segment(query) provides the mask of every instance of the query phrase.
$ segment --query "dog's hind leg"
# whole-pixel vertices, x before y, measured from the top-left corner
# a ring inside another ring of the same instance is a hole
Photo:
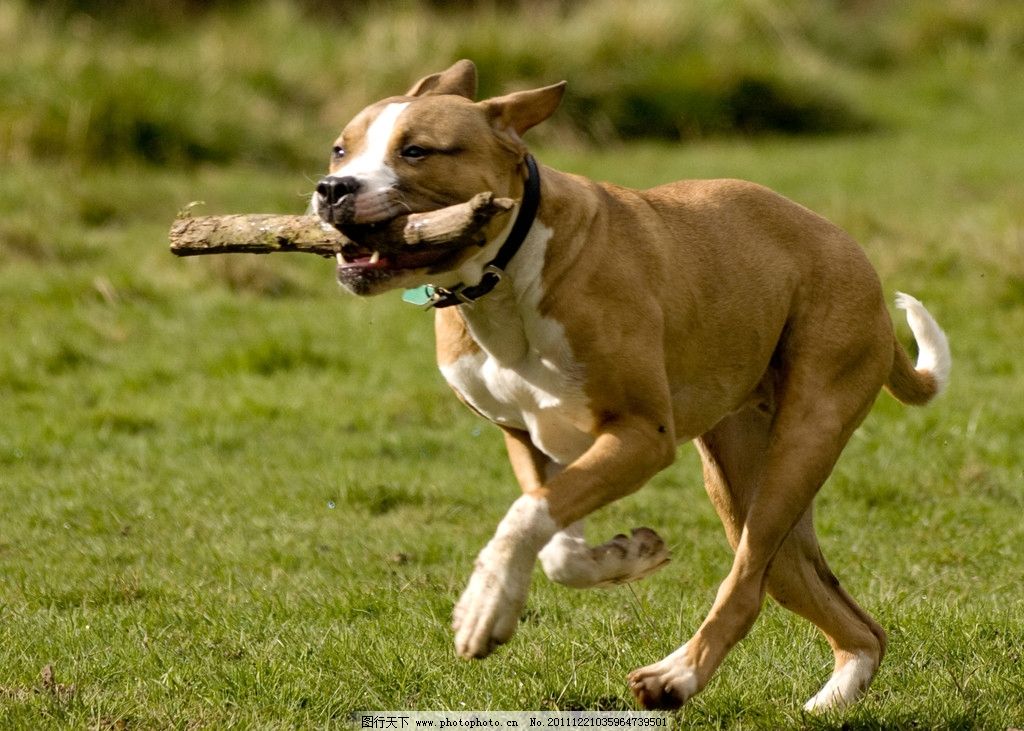
[[[819,710],[851,703],[863,694],[875,673],[885,651],[886,637],[881,627],[845,591],[829,568],[820,550],[814,528],[812,510],[810,506],[782,544],[767,573],[766,591],[782,606],[811,621],[824,633],[835,655],[835,668],[831,679],[805,706],[805,710]],[[736,550],[743,528],[742,516],[746,515],[767,453],[770,419],[769,410],[750,408],[729,417],[697,442],[704,468],[706,488],[722,519],[730,544]]]
[[[660,662],[633,672],[629,678],[633,692],[646,707],[676,707],[703,688],[730,648],[744,636],[757,618],[766,590],[788,608],[814,622],[826,635],[836,655],[836,670],[831,680],[806,706],[815,709],[840,705],[859,698],[870,682],[884,653],[884,632],[839,586],[822,557],[814,535],[810,506],[815,493],[827,477],[843,446],[870,406],[871,399],[804,387],[776,409],[772,398],[747,407],[724,420],[699,440],[708,492],[720,515],[736,555],[732,570],[721,585],[712,610],[692,639]]]
[[[834,653],[835,663],[832,677],[804,706],[805,710],[815,711],[841,707],[856,701],[864,694],[876,673],[886,648],[886,635],[881,627],[844,589],[829,568],[820,550],[814,528],[812,514],[809,508],[776,555],[768,574],[768,591],[778,603],[813,622],[825,635]]]

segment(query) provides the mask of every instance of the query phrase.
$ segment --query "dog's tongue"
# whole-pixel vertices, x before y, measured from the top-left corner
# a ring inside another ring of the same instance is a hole
[[[373,255],[360,257],[351,260],[347,260],[339,253],[337,256],[339,267],[344,268],[375,269],[384,269],[390,266],[390,259],[381,255],[375,251]]]
[[[373,270],[396,269],[410,269],[430,266],[448,253],[449,249],[427,249],[419,251],[381,253],[376,251],[371,255],[358,257],[351,260],[345,260],[339,253],[338,258],[339,267],[347,269]]]

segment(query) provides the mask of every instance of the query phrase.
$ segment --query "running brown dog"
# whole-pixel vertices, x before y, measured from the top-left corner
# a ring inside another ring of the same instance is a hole
[[[885,632],[837,582],[820,552],[812,520],[812,500],[883,386],[904,403],[925,404],[945,386],[951,362],[945,335],[918,300],[899,295],[920,350],[916,367],[896,339],[877,274],[852,238],[818,215],[758,185],[734,180],[682,181],[643,191],[626,189],[537,166],[520,137],[557,110],[565,83],[477,102],[474,64],[463,61],[414,85],[406,95],[382,100],[359,113],[336,141],[329,175],[319,183],[312,205],[325,220],[353,231],[413,211],[434,210],[487,191],[522,200],[511,220],[493,222],[481,247],[377,250],[352,245],[339,256],[338,280],[357,295],[430,284],[429,303],[436,307],[437,357],[442,373],[463,401],[502,429],[521,492],[479,555],[469,584],[454,610],[455,646],[461,656],[479,659],[512,638],[538,557],[550,578],[576,588],[618,583],[646,576],[669,560],[663,541],[646,527],[592,548],[583,539],[582,521],[589,513],[640,488],[674,460],[680,442],[695,441],[703,461],[705,488],[720,516],[736,557],[702,626],[674,653],[628,676],[633,693],[644,707],[676,707],[703,689],[727,653],[752,627],[766,594],[821,628],[835,653],[835,672],[805,707],[820,710],[853,702],[868,688],[885,651]]]

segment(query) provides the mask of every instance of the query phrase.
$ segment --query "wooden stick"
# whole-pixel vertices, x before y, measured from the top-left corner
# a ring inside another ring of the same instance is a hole
[[[355,245],[352,240],[316,216],[301,216],[254,214],[237,214],[216,216],[185,217],[176,219],[170,231],[170,251],[179,256],[232,253],[303,252],[333,258],[346,245]],[[384,226],[376,227],[353,227],[348,231],[358,238],[359,246],[391,250],[407,245],[441,245],[450,246],[480,243],[483,228],[495,218],[512,210],[516,201],[506,198],[495,198],[491,192],[477,194],[468,201],[438,210],[401,216]]]
[[[297,251],[316,254],[333,258],[347,240],[343,235],[314,216],[254,214],[188,217],[176,219],[170,231],[170,251],[179,256],[232,253],[250,253],[265,254],[281,251]]]

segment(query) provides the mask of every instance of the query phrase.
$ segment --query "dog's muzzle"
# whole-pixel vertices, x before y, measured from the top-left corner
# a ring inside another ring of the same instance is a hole
[[[354,177],[350,176],[342,177],[326,176],[319,181],[316,190],[322,201],[329,206],[334,206],[338,204],[347,196],[358,191],[361,186],[360,181]]]
[[[317,201],[316,210],[322,219],[331,224],[338,225],[352,222],[354,214],[356,194],[362,186],[360,181],[356,178],[351,176],[340,177],[326,176],[319,181],[316,187]]]
[[[314,209],[324,221],[337,227],[357,225],[373,225],[388,221],[401,214],[412,212],[401,202],[399,192],[395,187],[391,186],[368,190],[365,181],[349,176],[326,176],[317,184]]]

